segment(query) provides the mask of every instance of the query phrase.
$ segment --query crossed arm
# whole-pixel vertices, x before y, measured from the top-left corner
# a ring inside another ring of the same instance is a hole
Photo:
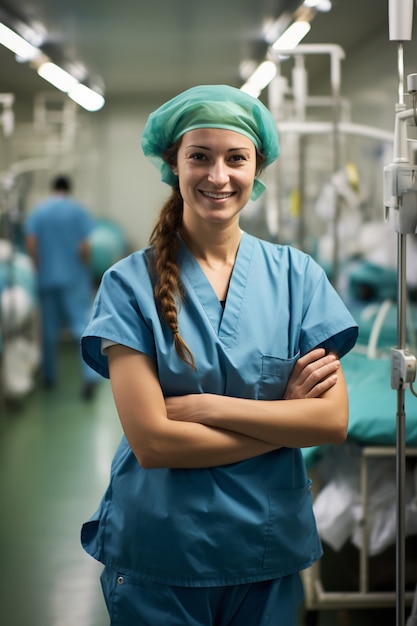
[[[283,400],[272,401],[244,399],[206,394],[194,394],[164,399],[153,362],[148,356],[121,345],[115,345],[108,348],[110,375],[114,398],[124,432],[134,453],[143,467],[200,468],[227,464],[247,459],[283,447],[304,447],[329,443],[339,443],[346,438],[348,417],[348,398],[342,369],[335,355],[326,355],[324,350],[316,349],[298,360],[290,377]]]

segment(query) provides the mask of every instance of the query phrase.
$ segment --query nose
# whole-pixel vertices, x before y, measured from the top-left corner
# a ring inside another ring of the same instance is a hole
[[[227,164],[221,159],[216,159],[211,165],[208,176],[208,180],[216,186],[219,187],[223,186],[229,182],[229,176]]]

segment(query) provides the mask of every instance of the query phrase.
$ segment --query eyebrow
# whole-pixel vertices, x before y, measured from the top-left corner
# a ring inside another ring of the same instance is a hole
[[[207,146],[190,144],[190,145],[185,146],[185,148],[190,149],[198,149],[211,150],[212,148]],[[243,147],[230,148],[226,151],[228,152],[235,151],[239,151],[246,150],[250,151],[250,147],[248,146],[241,146]]]

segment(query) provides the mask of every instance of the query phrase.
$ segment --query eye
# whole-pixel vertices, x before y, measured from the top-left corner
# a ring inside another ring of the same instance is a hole
[[[192,152],[188,157],[189,159],[194,160],[204,160],[207,158],[205,154],[201,152]]]
[[[235,154],[229,159],[233,162],[246,161],[247,159],[247,157],[245,155],[241,154]]]

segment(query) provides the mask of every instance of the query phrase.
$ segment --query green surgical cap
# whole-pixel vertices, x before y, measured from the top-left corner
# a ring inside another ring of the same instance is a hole
[[[163,155],[166,150],[188,131],[200,128],[218,128],[234,131],[244,135],[252,141],[257,149],[266,157],[264,168],[272,163],[279,155],[279,142],[276,124],[270,112],[259,100],[237,88],[225,85],[203,85],[188,89],[170,100],[151,113],[147,121],[142,137],[142,146],[144,154],[160,170],[162,180],[173,187],[178,179],[169,165],[164,162]],[[259,180],[255,179],[251,197],[254,201],[264,191],[265,185]]]

